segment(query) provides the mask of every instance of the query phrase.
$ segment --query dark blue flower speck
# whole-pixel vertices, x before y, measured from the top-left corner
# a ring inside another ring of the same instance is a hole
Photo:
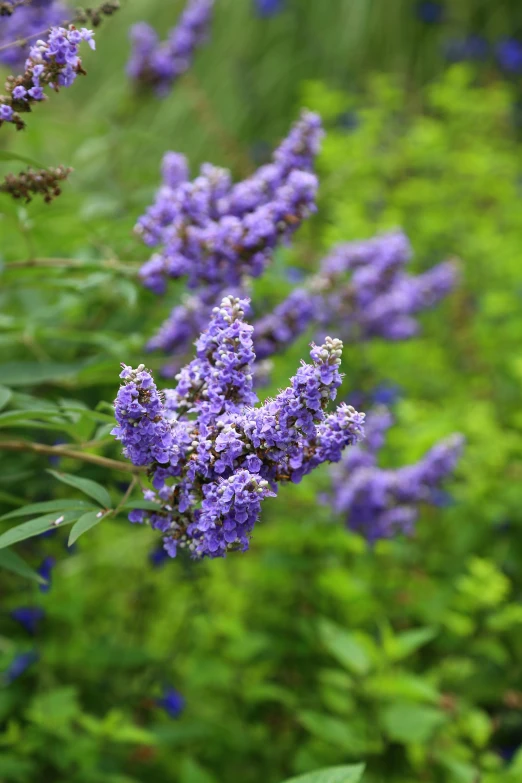
[[[401,394],[401,388],[394,384],[381,384],[374,388],[372,396],[372,400],[374,404],[379,404],[388,406],[392,405],[397,401]]]
[[[149,552],[149,560],[151,564],[154,568],[158,568],[162,566],[168,559],[169,561],[169,556],[165,549],[164,550],[163,546],[154,549]]]
[[[276,15],[282,11],[284,7],[284,0],[255,0],[256,11],[259,16],[266,18]]]
[[[165,710],[166,713],[172,718],[178,718],[183,711],[185,705],[185,701],[181,694],[172,687],[167,685],[164,690],[163,695],[157,702],[158,706]]]
[[[442,4],[433,0],[420,0],[416,6],[416,13],[419,20],[427,24],[434,24],[441,23],[444,18],[444,8]]]
[[[54,568],[56,562],[54,557],[48,556],[43,561],[40,566],[37,570],[38,574],[46,580],[46,584],[40,584],[39,588],[41,592],[47,592],[50,590],[51,586],[52,569]]]
[[[501,68],[508,73],[517,74],[522,73],[522,42],[514,38],[506,38],[499,42],[496,48],[496,54],[498,62]]]
[[[39,623],[44,618],[45,614],[44,610],[40,607],[29,607],[19,607],[12,610],[10,614],[13,620],[17,622],[29,633],[33,635],[37,633]]]
[[[9,684],[17,679],[34,663],[39,659],[39,655],[35,650],[22,653],[16,656],[8,668],[3,674],[3,679],[5,683]]]

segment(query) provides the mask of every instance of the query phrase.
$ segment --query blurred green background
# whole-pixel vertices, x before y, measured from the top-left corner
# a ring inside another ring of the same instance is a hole
[[[43,442],[100,440],[94,452],[118,459],[119,450],[107,433],[110,427],[81,411],[114,399],[120,361],[135,365],[144,359],[144,344],[184,289],[175,284],[161,301],[139,286],[131,270],[148,256],[131,231],[158,187],[160,158],[169,149],[187,154],[194,172],[203,160],[230,167],[238,178],[266,159],[304,105],[322,114],[327,134],[319,160],[319,210],[254,288],[254,298],[268,309],[289,292],[288,266],[310,271],[333,244],[402,225],[412,241],[417,272],[448,256],[460,259],[461,283],[447,301],[422,318],[422,336],[401,345],[378,341],[344,350],[345,393],[370,392],[381,383],[402,388],[384,460],[392,467],[413,461],[442,436],[461,431],[468,441],[446,508],[424,508],[414,536],[368,546],[315,498],[328,487],[327,471],[285,489],[267,506],[248,553],[210,562],[173,561],[156,568],[149,558],[157,537],[120,519],[97,527],[70,552],[65,531],[20,545],[17,550],[35,567],[49,555],[57,559],[49,592],[18,576],[0,571],[0,672],[24,653],[37,650],[39,657],[20,677],[0,687],[0,782],[5,783],[275,783],[319,767],[366,761],[365,783],[518,783],[522,778],[522,423],[520,404],[522,381],[522,177],[519,132],[520,73],[498,63],[498,42],[522,36],[522,9],[518,1],[455,0],[429,4],[405,0],[289,0],[269,17],[251,0],[217,0],[211,39],[165,101],[133,93],[125,77],[128,27],[144,18],[166,34],[183,3],[129,0],[97,33],[97,51],[83,58],[89,75],[36,109],[22,134],[5,125],[0,132],[0,151],[28,156],[46,166],[64,164],[76,169],[61,197],[48,207],[35,200],[26,207],[0,195],[0,382],[15,389],[9,405],[29,408],[66,399],[64,425],[2,425],[2,435]],[[0,452],[0,501],[4,513],[28,503],[71,494],[47,474],[46,457]],[[63,458],[59,468],[104,483],[117,503],[127,484],[125,476]],[[284,384],[306,352],[307,335],[277,360],[271,391]],[[46,611],[34,639],[10,618],[10,610],[31,604]],[[13,263],[36,258],[74,259],[75,267],[15,267]],[[156,704],[167,686],[181,694],[176,718]],[[469,36],[486,41],[484,56],[469,58]],[[20,170],[19,162],[0,160],[0,173]],[[115,258],[132,268],[120,272],[101,262]],[[155,355],[145,358],[154,371],[163,361]]]

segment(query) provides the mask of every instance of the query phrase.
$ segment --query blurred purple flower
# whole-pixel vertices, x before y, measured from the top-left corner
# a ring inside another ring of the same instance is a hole
[[[437,24],[442,22],[444,18],[444,8],[442,4],[433,0],[420,0],[416,5],[416,14],[419,20],[427,24]]]
[[[41,592],[48,592],[51,587],[52,570],[54,567],[56,562],[54,557],[48,555],[43,561],[37,570],[38,574],[44,578],[48,582],[45,584],[40,584],[39,588]]]
[[[389,406],[394,404],[401,395],[401,389],[398,385],[392,384],[381,384],[374,388],[372,396],[372,403],[379,405],[384,405]]]
[[[17,679],[34,663],[39,660],[39,653],[34,650],[18,655],[14,658],[7,670],[4,671],[3,675],[3,679],[6,684],[10,684]]]
[[[504,71],[515,74],[522,74],[522,42],[514,38],[507,38],[500,41],[496,48],[496,55],[499,65]]]
[[[164,550],[163,546],[154,549],[149,552],[149,560],[151,564],[154,568],[158,568],[162,566],[168,559],[169,561],[169,556],[165,549]]]
[[[19,607],[11,611],[10,616],[22,626],[26,631],[32,635],[37,633],[39,623],[44,618],[45,614],[44,610],[40,607]]]
[[[255,0],[255,4],[257,13],[260,17],[267,18],[274,16],[284,10],[285,0]]]
[[[157,705],[163,709],[172,718],[178,718],[183,711],[185,706],[185,700],[182,695],[171,686],[166,686],[164,689],[163,696],[157,700]]]

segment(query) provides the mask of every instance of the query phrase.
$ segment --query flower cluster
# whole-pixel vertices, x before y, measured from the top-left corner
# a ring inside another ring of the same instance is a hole
[[[149,246],[162,246],[141,269],[143,283],[157,294],[165,292],[167,278],[186,277],[190,288],[212,287],[222,292],[240,284],[244,275],[259,276],[264,270],[276,246],[289,239],[304,219],[315,210],[317,179],[311,171],[322,134],[320,117],[306,110],[274,154],[273,162],[258,169],[254,175],[234,185],[227,170],[204,164],[198,177],[189,182],[186,162],[182,156],[169,153],[164,162],[162,186],[153,205],[138,222],[135,230]]]
[[[194,51],[208,39],[214,0],[189,0],[187,5],[176,27],[171,30],[166,41],[160,42],[157,34],[151,26],[144,22],[134,25],[131,29],[132,52],[127,67],[128,76],[140,85],[154,88],[157,94],[161,96],[165,95],[173,84],[190,66]]]
[[[226,296],[219,306],[214,308],[208,328],[196,343],[196,358],[176,375],[177,386],[160,396],[150,374],[141,366],[135,371],[125,366],[121,375],[124,382],[117,395],[115,409],[118,425],[112,432],[123,445],[125,455],[137,465],[148,465],[154,489],[146,491],[145,496],[151,507],[147,510],[135,509],[128,517],[133,522],[146,522],[163,533],[165,550],[174,557],[179,547],[188,549],[195,557],[225,555],[228,550],[246,550],[264,498],[276,495],[279,482],[298,481],[321,463],[340,459],[342,450],[362,438],[364,416],[350,406],[340,405],[332,414],[326,412],[329,401],[335,398],[341,379],[339,371],[342,342],[327,337],[323,345],[311,347],[311,364],[302,364],[286,389],[256,408],[252,371],[255,358],[252,339],[253,329],[244,319],[248,301]]]
[[[383,538],[388,538],[399,532],[410,533],[418,517],[420,504],[440,505],[441,484],[454,470],[463,449],[463,438],[459,435],[454,435],[438,443],[416,463],[395,469],[382,469],[377,465],[378,453],[384,444],[386,432],[394,422],[387,408],[373,410],[368,416],[365,429],[365,442],[346,453],[338,464],[332,467],[332,479],[333,489],[332,504],[335,511],[343,515],[349,528],[360,533],[370,542]]]
[[[269,315],[261,319],[256,325],[256,354],[266,357],[284,347],[315,322],[323,329],[335,327],[344,340],[352,342],[377,338],[389,340],[404,340],[418,333],[419,325],[415,316],[422,311],[433,306],[451,291],[457,281],[457,269],[453,262],[444,262],[419,275],[410,275],[404,270],[411,256],[411,249],[407,237],[401,232],[393,232],[366,241],[347,243],[339,246],[321,262],[319,273],[308,280],[305,286],[296,290]]]
[[[59,0],[33,0],[33,2],[14,2],[5,4],[5,14],[9,13],[8,19],[3,19],[0,25],[0,62],[12,69],[22,68],[30,50],[30,44],[27,42],[36,36],[41,36],[49,28],[65,24],[71,18],[71,10]]]
[[[51,28],[47,40],[39,40],[31,48],[25,64],[25,72],[17,77],[9,76],[5,85],[8,96],[0,96],[0,125],[4,122],[14,123],[19,130],[26,126],[19,114],[31,111],[31,104],[45,100],[44,87],[49,86],[56,91],[61,87],[70,87],[78,75],[85,73],[78,53],[81,40],[86,41],[93,50],[95,46],[92,31],[85,28],[78,30],[71,24],[67,29],[62,27]]]
[[[55,198],[61,194],[61,188],[59,183],[66,179],[73,169],[64,166],[60,166],[56,168],[52,168],[36,170],[29,168],[26,171],[19,174],[8,174],[0,184],[0,192],[6,193],[17,199],[25,199],[26,204],[32,200],[33,195],[41,195],[46,203],[50,203]]]

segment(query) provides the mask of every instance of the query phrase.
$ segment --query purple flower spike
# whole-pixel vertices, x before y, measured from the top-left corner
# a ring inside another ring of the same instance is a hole
[[[464,439],[459,435],[454,435],[438,443],[423,456],[417,463],[396,469],[382,469],[377,465],[378,453],[384,445],[385,434],[393,422],[391,415],[384,407],[373,411],[367,418],[365,443],[350,450],[332,470],[332,482],[333,486],[332,505],[337,512],[343,515],[349,528],[360,533],[372,543],[381,538],[388,538],[400,532],[408,534],[412,532],[422,504],[440,505],[441,485],[454,471],[463,449]]]
[[[209,324],[196,343],[196,358],[179,372],[175,389],[166,391],[163,405],[150,374],[140,366],[136,371],[125,366],[121,375],[125,383],[116,398],[116,415],[119,425],[114,432],[124,445],[124,453],[138,465],[148,467],[154,490],[146,490],[146,500],[157,504],[157,509],[132,511],[129,520],[144,523],[162,532],[165,551],[172,558],[185,548],[195,557],[218,557],[234,550],[246,551],[264,499],[275,496],[280,482],[297,482],[323,462],[340,460],[344,448],[358,442],[363,436],[364,416],[345,404],[328,414],[328,407],[341,383],[341,341],[327,337],[321,346],[312,346],[310,364],[302,364],[286,389],[260,406],[254,407],[252,368],[256,358],[253,348],[253,328],[244,320],[249,301],[228,296],[213,311]]]
[[[153,88],[159,97],[165,96],[176,80],[189,69],[195,50],[204,44],[208,39],[213,7],[213,0],[189,0],[177,26],[170,31],[167,40],[160,42],[158,36],[152,27],[145,23],[138,23],[132,27],[130,35],[132,47],[131,56],[127,65],[127,75],[140,86]]]

